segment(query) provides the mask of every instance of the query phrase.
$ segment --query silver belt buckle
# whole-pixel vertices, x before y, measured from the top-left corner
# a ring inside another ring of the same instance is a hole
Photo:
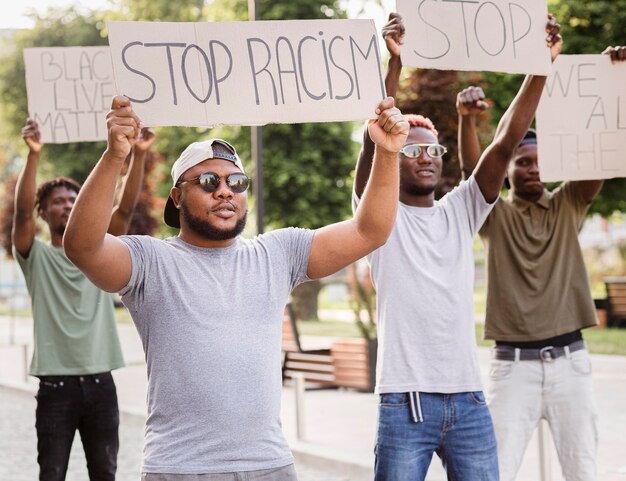
[[[540,359],[544,362],[550,362],[554,361],[555,358],[553,353],[551,352],[554,348],[554,346],[547,346],[541,349],[540,348],[539,355]]]

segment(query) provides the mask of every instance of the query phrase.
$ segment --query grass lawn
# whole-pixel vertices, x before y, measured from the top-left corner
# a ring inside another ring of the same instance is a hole
[[[591,353],[598,354],[626,355],[626,329],[610,328],[591,328],[584,330],[583,335]],[[354,323],[339,321],[299,321],[298,324],[302,335],[338,337],[360,337],[360,333]],[[476,324],[476,338],[479,346],[493,346],[493,341],[487,341],[483,339],[484,324]]]
[[[610,328],[591,328],[584,331],[584,338],[592,354],[626,355],[626,329]],[[340,321],[298,321],[299,327],[302,335],[348,338],[360,337],[360,333],[355,323]],[[116,321],[121,324],[132,324],[132,320],[126,308],[115,308]],[[483,324],[476,324],[476,335],[478,346],[492,346],[494,342],[483,340]],[[32,317],[30,309],[25,309],[12,313],[18,317]],[[8,316],[12,314],[5,305],[0,304],[0,315]]]

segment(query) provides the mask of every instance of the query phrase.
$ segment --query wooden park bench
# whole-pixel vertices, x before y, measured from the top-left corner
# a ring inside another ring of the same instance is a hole
[[[297,374],[301,374],[308,383],[315,383],[317,387],[334,387],[334,369],[332,357],[329,349],[304,349],[302,346],[293,307],[290,303],[285,308],[282,329],[282,347],[283,357],[282,372],[283,382],[287,379],[291,379]]]
[[[604,279],[606,287],[607,296],[605,305],[607,313],[607,325],[610,327],[626,327],[626,277],[608,277]]]

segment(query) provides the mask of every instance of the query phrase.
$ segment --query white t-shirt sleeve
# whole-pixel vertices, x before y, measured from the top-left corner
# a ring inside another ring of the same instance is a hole
[[[492,203],[487,203],[473,174],[467,180],[463,181],[451,192],[445,196],[446,201],[454,204],[457,209],[465,214],[468,222],[471,233],[475,235],[483,224],[496,203],[497,199]]]

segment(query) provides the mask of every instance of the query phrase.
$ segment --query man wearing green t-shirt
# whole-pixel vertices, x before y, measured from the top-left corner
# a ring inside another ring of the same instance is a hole
[[[596,325],[595,310],[586,270],[577,236],[591,203],[603,185],[603,180],[566,182],[550,193],[540,180],[537,149],[537,134],[530,129],[510,159],[507,176],[511,187],[508,197],[499,199],[479,232],[486,247],[488,283],[485,337],[496,342],[491,363],[488,397],[496,433],[501,481],[512,481],[516,478],[526,447],[540,419],[545,418],[550,426],[564,477],[568,481],[596,481],[597,420],[592,388],[590,360],[580,330]],[[460,161],[465,175],[471,175],[480,154],[475,122],[477,115],[487,108],[482,89],[470,86],[458,95]],[[626,60],[626,47],[610,48],[603,53],[610,55],[613,61]]]
[[[71,447],[77,428],[81,436],[91,481],[114,481],[117,461],[119,416],[115,385],[110,371],[124,365],[116,328],[111,297],[91,283],[66,256],[62,247],[62,237],[80,185],[71,179],[60,177],[44,183],[36,190],[37,163],[43,146],[36,122],[29,120],[21,133],[29,148],[27,161],[17,183],[12,238],[15,256],[24,274],[31,298],[34,323],[34,350],[30,374],[41,379],[37,396],[36,423],[38,446],[39,480],[60,481],[65,479]],[[109,231],[118,235],[124,234],[128,227],[143,175],[143,160],[155,136],[147,131],[136,149],[122,197],[112,216]],[[35,209],[49,227],[51,243],[47,244],[35,238]]]

